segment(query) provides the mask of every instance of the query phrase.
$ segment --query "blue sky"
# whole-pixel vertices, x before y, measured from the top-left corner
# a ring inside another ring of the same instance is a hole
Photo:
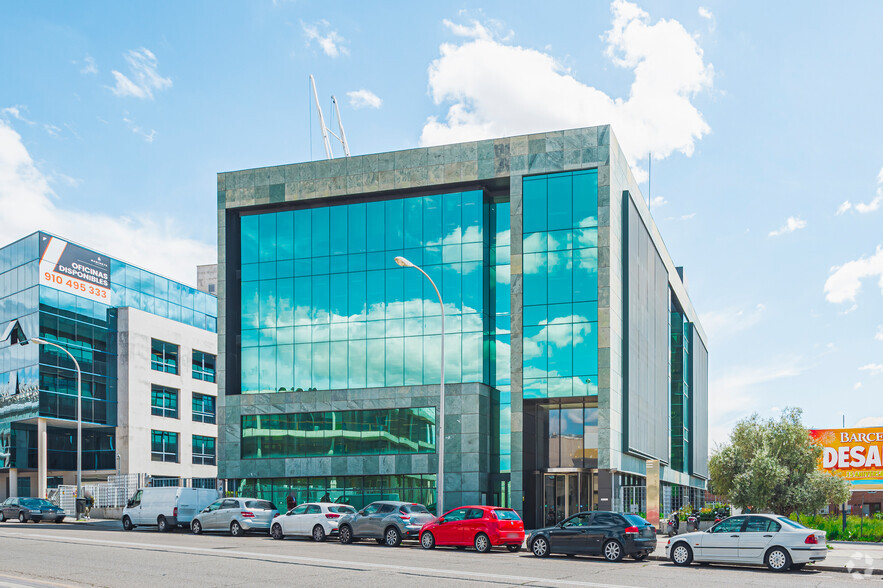
[[[41,227],[192,283],[195,263],[214,263],[216,247],[216,172],[303,161],[324,156],[307,80],[314,73],[327,118],[330,94],[337,95],[353,155],[480,137],[610,123],[641,177],[653,176],[643,188],[674,261],[685,266],[691,297],[710,336],[712,441],[722,441],[733,422],[755,410],[769,415],[786,406],[803,406],[808,424],[819,427],[859,424],[883,424],[883,276],[883,77],[883,42],[879,33],[883,3],[856,2],[847,9],[824,3],[769,2],[555,2],[411,3],[316,3],[271,1],[232,3],[7,3],[0,26],[0,240],[4,243]]]

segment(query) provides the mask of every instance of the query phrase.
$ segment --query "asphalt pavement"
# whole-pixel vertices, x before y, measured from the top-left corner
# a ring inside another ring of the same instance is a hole
[[[0,586],[121,586],[132,587],[164,585],[237,586],[283,585],[318,586],[440,585],[445,586],[608,586],[617,588],[642,586],[677,587],[700,585],[723,586],[854,586],[857,580],[849,574],[808,569],[777,575],[761,568],[716,565],[679,568],[664,560],[609,562],[594,557],[552,557],[540,559],[525,551],[513,554],[498,548],[488,554],[444,548],[426,551],[414,542],[395,549],[365,541],[351,545],[295,539],[276,541],[262,534],[236,538],[225,535],[194,535],[184,531],[162,534],[147,528],[124,533],[116,520],[56,525],[11,522],[0,524]]]

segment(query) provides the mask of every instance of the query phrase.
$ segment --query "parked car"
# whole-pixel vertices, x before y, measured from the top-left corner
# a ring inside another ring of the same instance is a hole
[[[235,537],[239,537],[250,531],[269,531],[272,520],[279,514],[274,504],[268,501],[254,498],[223,498],[215,501],[195,515],[189,525],[194,534],[200,534],[204,531],[221,531],[228,532]]]
[[[647,521],[636,514],[597,511],[577,513],[554,526],[532,532],[527,541],[528,548],[538,557],[546,557],[552,553],[560,553],[570,555],[603,555],[608,561],[619,562],[626,556],[630,556],[637,560],[645,559],[656,548],[656,529]]]
[[[686,566],[692,562],[766,565],[771,571],[782,572],[791,569],[799,570],[810,562],[822,561],[827,557],[826,532],[808,528],[784,516],[761,514],[752,514],[728,517],[706,531],[679,535],[669,540],[666,546],[666,555],[675,565]]]
[[[477,551],[483,553],[490,551],[493,546],[506,546],[510,552],[518,552],[524,540],[524,523],[513,509],[488,506],[464,506],[449,511],[437,520],[425,524],[420,532],[420,542],[423,548],[432,549],[437,546],[474,546]]]
[[[5,500],[0,506],[0,523],[10,519],[17,519],[23,523],[32,520],[38,523],[42,521],[52,521],[56,523],[61,523],[64,519],[66,515],[65,511],[56,505],[45,499],[12,497]]]
[[[345,515],[339,520],[339,537],[341,543],[346,544],[364,538],[373,538],[380,544],[384,544],[388,546],[398,546],[403,539],[417,539],[424,524],[436,519],[422,504],[394,501],[378,501],[370,504],[358,512]]]
[[[160,532],[170,531],[179,526],[189,527],[194,515],[219,498],[218,490],[178,487],[146,487],[138,490],[128,502],[122,513],[121,520],[123,529],[128,531],[138,526],[156,526]]]
[[[317,542],[325,541],[327,537],[337,535],[339,522],[343,516],[354,514],[355,510],[352,506],[333,503],[305,503],[294,508],[284,514],[275,517],[270,528],[270,534],[275,539],[282,539],[286,536],[310,536]]]

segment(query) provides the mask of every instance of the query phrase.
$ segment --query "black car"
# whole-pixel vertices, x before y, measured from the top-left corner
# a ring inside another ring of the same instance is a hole
[[[52,521],[56,523],[61,523],[66,515],[64,510],[47,500],[35,498],[24,498],[12,497],[0,504],[0,522],[4,522],[9,519],[16,519],[23,523],[33,519],[34,522],[47,521]]]
[[[656,547],[656,530],[646,519],[634,514],[595,511],[575,514],[554,526],[532,532],[527,541],[528,548],[538,557],[546,557],[552,553],[566,554],[570,556],[579,554],[592,555],[602,555],[609,561],[619,562],[624,556],[630,556],[637,560],[645,559]]]

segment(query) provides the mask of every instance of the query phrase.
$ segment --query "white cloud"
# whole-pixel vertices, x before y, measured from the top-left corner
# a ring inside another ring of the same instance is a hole
[[[301,21],[302,28],[307,38],[307,47],[315,40],[324,53],[330,57],[335,58],[341,55],[349,55],[349,49],[343,45],[347,41],[334,30],[329,30],[330,26],[329,22],[324,19],[314,24],[308,25]],[[321,28],[325,33],[320,32]]]
[[[719,341],[736,333],[745,330],[758,324],[762,318],[765,310],[765,305],[759,303],[753,308],[747,310],[741,307],[732,307],[717,311],[704,312],[700,314],[700,322],[712,341]]]
[[[37,124],[24,116],[23,111],[27,111],[27,107],[23,105],[15,105],[13,106],[3,108],[0,112],[5,118],[11,117],[22,122],[24,122],[29,125]]]
[[[366,107],[375,109],[379,109],[384,101],[375,94],[369,90],[365,89],[359,89],[361,90],[347,92],[347,95],[350,99],[351,106],[358,109]]]
[[[157,220],[138,210],[131,218],[110,216],[76,207],[61,208],[58,197],[50,186],[49,178],[36,167],[20,136],[11,126],[0,120],[0,222],[5,243],[42,229],[189,284],[195,283],[195,265],[213,263],[217,255],[215,246],[185,237],[186,229],[166,219]]]
[[[671,217],[667,217],[666,220],[669,221],[677,220],[682,221],[690,220],[696,217],[697,213],[693,212],[695,213],[691,213],[677,217],[673,216]]]
[[[807,223],[798,217],[789,217],[784,225],[778,229],[770,232],[768,236],[773,237],[793,232],[797,230],[805,228]]]
[[[700,6],[698,9],[699,16],[707,20],[709,29],[710,32],[714,32],[716,28],[716,20],[714,15],[711,10],[706,7]]]
[[[798,358],[782,358],[768,364],[760,366],[753,364],[746,366],[737,366],[712,380],[709,385],[709,403],[710,441],[712,445],[726,441],[734,422],[765,406],[763,393],[766,385],[776,381],[800,375],[804,370],[803,361]]]
[[[883,341],[883,325],[878,325],[876,334],[875,335],[875,339],[879,341]]]
[[[158,60],[150,50],[143,48],[136,50],[129,50],[124,56],[129,68],[129,77],[118,71],[114,70],[112,72],[116,82],[115,86],[111,89],[115,95],[123,97],[128,96],[144,99],[153,99],[153,92],[162,90],[172,87],[172,79],[163,77],[157,72]]]
[[[868,427],[876,427],[883,426],[883,417],[864,417],[857,422],[854,426],[855,428]]]
[[[559,129],[611,124],[632,166],[651,153],[660,160],[677,151],[691,156],[695,148],[695,142],[711,130],[691,100],[695,94],[712,86],[713,66],[704,62],[703,52],[692,35],[678,21],[661,19],[652,24],[649,15],[634,4],[621,0],[615,0],[611,6],[613,14],[612,27],[604,35],[607,45],[606,53],[616,66],[631,70],[634,78],[627,98],[615,98],[592,86],[578,80],[552,55],[535,49],[508,44],[475,20],[469,25],[445,24],[457,35],[470,34],[468,39],[457,44],[444,43],[440,48],[441,56],[429,66],[429,89],[435,104],[452,103],[443,119],[433,116],[426,121],[421,136],[421,145],[432,145]],[[635,169],[639,180],[647,174]]]
[[[858,368],[861,371],[865,371],[869,372],[873,376],[883,374],[883,364],[870,363],[870,364],[865,365]]]
[[[123,120],[127,125],[132,132],[142,137],[146,142],[151,143],[153,142],[156,135],[156,130],[152,129],[148,130],[138,125],[132,120],[124,116]]]
[[[97,74],[98,72],[97,66],[95,61],[92,57],[87,55],[88,56],[84,59],[85,63],[84,67],[80,71],[81,74]]]
[[[657,208],[669,202],[660,196],[651,199],[649,203],[649,208]]]
[[[883,168],[881,168],[877,178],[878,188],[877,186],[876,195],[869,203],[857,203],[853,205],[849,200],[843,202],[835,214],[840,215],[852,209],[861,214],[866,214],[880,209],[883,204]]]
[[[861,281],[865,278],[879,276],[879,285],[883,294],[883,245],[878,245],[874,254],[867,258],[863,257],[846,263],[840,266],[831,267],[831,274],[825,283],[824,290],[828,301],[836,304],[848,301],[854,302],[856,296],[861,289]]]
[[[862,382],[856,382],[853,387],[853,390],[858,390],[863,387],[863,386]]]

